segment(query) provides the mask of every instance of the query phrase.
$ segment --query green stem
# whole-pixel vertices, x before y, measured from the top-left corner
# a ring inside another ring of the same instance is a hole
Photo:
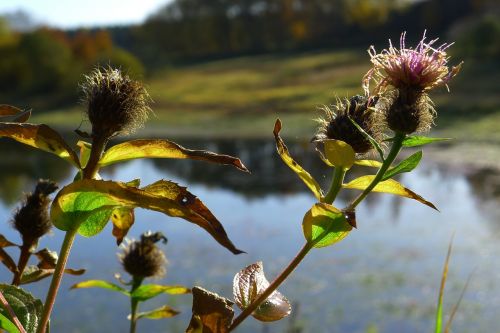
[[[131,297],[131,308],[130,329],[130,333],[134,333],[136,332],[137,320],[136,316],[139,303],[139,302],[136,298],[132,297]],[[134,277],[133,280],[132,287],[130,293],[131,295],[142,283],[143,279]]]
[[[329,203],[327,204],[332,204],[334,201],[340,190],[342,186],[342,183],[346,173],[346,170],[342,167],[335,167],[331,185],[329,190],[325,197],[323,198],[322,202]]]
[[[377,173],[375,177],[369,185],[345,210],[354,210],[357,205],[370,193],[381,180],[386,172],[389,168],[399,153],[402,147],[403,141],[407,135],[403,133],[396,133],[393,139],[393,143],[390,151]]]
[[[45,333],[55,301],[57,294],[71,249],[73,243],[78,230],[78,226],[75,227],[67,231],[61,248],[53,276],[51,282],[44,306],[42,316],[38,326],[37,333]]]
[[[307,254],[313,247],[313,244],[308,242],[301,249],[291,262],[288,265],[268,287],[263,293],[246,308],[242,311],[238,317],[234,320],[229,328],[229,332],[235,329],[244,320],[264,301],[278,288],[281,284],[294,270]]]
[[[17,286],[20,284],[22,275],[28,262],[31,255],[31,251],[30,250],[32,246],[31,244],[28,245],[24,244],[21,246],[21,250],[19,258],[17,267],[18,269],[13,278],[12,285]]]

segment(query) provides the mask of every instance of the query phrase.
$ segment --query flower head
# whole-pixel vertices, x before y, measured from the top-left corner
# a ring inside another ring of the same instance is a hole
[[[446,49],[453,44],[443,44],[435,49],[434,45],[438,39],[427,42],[426,41],[425,31],[423,37],[416,48],[407,48],[405,44],[406,33],[402,33],[400,39],[400,48],[398,49],[392,45],[389,39],[389,48],[377,54],[374,47],[372,45],[368,52],[374,67],[368,71],[363,80],[363,86],[368,96],[369,94],[369,83],[373,78],[376,82],[375,93],[385,90],[386,86],[391,86],[397,89],[411,89],[423,92],[431,89],[437,86],[446,85],[457,74],[461,67],[462,63],[449,69],[448,64],[449,57],[446,52]]]
[[[332,108],[324,107],[326,117],[319,120],[320,126],[317,133],[312,141],[321,141],[327,139],[341,140],[347,143],[353,148],[356,153],[362,154],[368,152],[372,147],[370,142],[353,123],[352,121],[356,122],[365,132],[376,139],[381,135],[372,106],[376,103],[377,99],[369,99],[363,96],[356,95],[348,99],[339,99]]]
[[[109,138],[119,134],[127,134],[132,132],[143,125],[147,118],[151,110],[149,106],[150,98],[145,88],[140,82],[133,80],[119,70],[109,67],[107,68],[96,68],[90,75],[85,76],[85,80],[81,85],[86,106],[86,111],[88,118],[92,125],[92,136],[95,137]]]
[[[166,259],[162,251],[154,244],[160,240],[166,243],[167,239],[160,232],[154,233],[149,232],[142,235],[140,240],[129,241],[124,250],[119,256],[121,262],[125,271],[126,271],[135,278],[160,277],[165,274],[165,269]]]

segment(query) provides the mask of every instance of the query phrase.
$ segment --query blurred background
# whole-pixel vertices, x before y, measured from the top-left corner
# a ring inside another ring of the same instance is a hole
[[[188,161],[134,161],[121,168],[107,168],[102,176],[125,181],[141,176],[144,185],[160,178],[171,179],[186,185],[210,207],[226,227],[233,242],[249,254],[233,256],[191,225],[151,213],[140,212],[130,235],[136,238],[147,229],[164,231],[170,241],[166,248],[170,264],[165,283],[192,285],[198,284],[230,298],[232,277],[240,268],[261,259],[271,279],[302,245],[300,226],[303,214],[315,201],[276,155],[272,135],[274,120],[280,117],[292,155],[326,185],[330,178],[308,142],[314,133],[320,106],[333,103],[336,99],[361,93],[361,78],[371,66],[366,49],[372,44],[379,51],[388,46],[388,38],[398,45],[400,33],[407,30],[407,45],[416,45],[426,29],[428,38],[455,44],[448,49],[453,66],[464,60],[462,72],[450,83],[450,93],[444,87],[432,93],[438,115],[432,135],[452,137],[456,140],[424,150],[425,161],[415,173],[400,177],[403,183],[438,205],[439,214],[413,202],[376,194],[358,212],[359,229],[336,247],[315,251],[281,289],[294,304],[294,315],[277,324],[264,325],[250,319],[241,326],[240,332],[430,332],[433,327],[434,308],[445,251],[452,233],[456,233],[446,304],[449,313],[471,271],[476,270],[454,324],[457,332],[499,332],[496,317],[500,308],[500,265],[496,257],[500,250],[500,6],[497,0],[188,0],[108,1],[2,0],[0,7],[0,103],[33,110],[32,122],[43,122],[64,132],[70,143],[79,140],[72,130],[90,128],[83,118],[78,85],[84,75],[97,65],[112,65],[145,82],[152,97],[155,115],[137,136],[172,138],[190,148],[205,148],[241,157],[253,175]],[[72,170],[57,159],[2,139],[0,169],[0,218],[7,222],[22,193],[31,190],[37,178],[50,178],[64,184],[73,179]],[[127,303],[118,296],[90,290],[61,292],[52,326],[54,332],[118,332],[126,330]],[[120,270],[109,228],[93,239],[79,239],[70,259],[71,266],[88,269],[87,278],[112,279],[113,273]],[[181,332],[189,322],[190,297],[170,299],[184,313],[176,319],[139,323],[139,330],[150,332]],[[62,234],[56,230],[43,246],[59,249]],[[46,287],[42,284],[30,289],[43,299]],[[4,223],[0,231],[14,239],[14,231]],[[66,288],[80,279],[66,277]],[[7,280],[7,271],[1,268],[0,278]]]

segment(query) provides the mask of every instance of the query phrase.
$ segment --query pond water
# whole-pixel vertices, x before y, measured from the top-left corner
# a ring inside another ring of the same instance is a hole
[[[357,209],[358,227],[342,242],[334,246],[313,251],[279,290],[293,303],[292,315],[279,322],[264,325],[251,318],[244,322],[237,332],[431,332],[434,327],[434,312],[444,260],[450,239],[455,233],[454,246],[445,298],[445,314],[449,314],[469,275],[474,274],[452,327],[458,332],[498,332],[498,315],[500,307],[500,174],[494,170],[462,171],[445,167],[425,159],[414,173],[402,175],[399,181],[436,204],[440,213],[414,201],[383,194],[372,194]],[[143,210],[136,210],[136,223],[128,236],[136,239],[145,230],[162,231],[170,240],[164,248],[169,261],[166,277],[157,283],[198,285],[231,299],[233,275],[247,265],[262,259],[267,277],[271,280],[304,244],[301,229],[302,217],[315,201],[302,183],[282,162],[277,155],[272,141],[183,141],[183,145],[239,156],[252,173],[248,175],[229,167],[189,161],[159,160],[138,160],[102,170],[102,178],[126,181],[139,177],[144,186],[161,178],[175,181],[186,186],[204,202],[221,221],[233,242],[248,253],[235,256],[220,246],[204,230],[182,220]],[[95,238],[77,238],[68,267],[88,269],[84,277],[65,276],[55,309],[52,325],[52,332],[127,332],[129,304],[124,296],[103,290],[91,289],[68,291],[71,285],[84,279],[105,279],[113,281],[115,272],[122,272],[116,256],[117,249],[109,226]],[[57,158],[2,140],[2,159],[0,163],[0,220],[8,221],[22,192],[31,190],[37,178],[51,178],[64,185],[71,179],[73,170]],[[139,321],[139,332],[183,332],[190,318],[191,295],[169,296],[164,295],[142,305],[141,310],[148,310],[166,303],[181,311],[181,315],[171,319]],[[325,168],[307,143],[288,143],[291,153],[303,166],[324,183],[328,182]],[[52,235],[43,239],[40,246],[59,251],[63,233],[55,229]],[[36,296],[45,299],[47,282],[27,286]],[[14,241],[18,235],[4,223],[0,232]],[[11,279],[3,266],[0,270],[1,282]],[[358,193],[353,192],[339,198],[342,205]]]

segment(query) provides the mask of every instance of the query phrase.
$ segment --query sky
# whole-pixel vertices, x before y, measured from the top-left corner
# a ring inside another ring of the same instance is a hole
[[[23,10],[33,17],[35,21],[61,28],[88,27],[107,25],[118,25],[143,22],[145,18],[171,0],[0,0],[0,15],[7,13],[11,13],[19,10]]]

